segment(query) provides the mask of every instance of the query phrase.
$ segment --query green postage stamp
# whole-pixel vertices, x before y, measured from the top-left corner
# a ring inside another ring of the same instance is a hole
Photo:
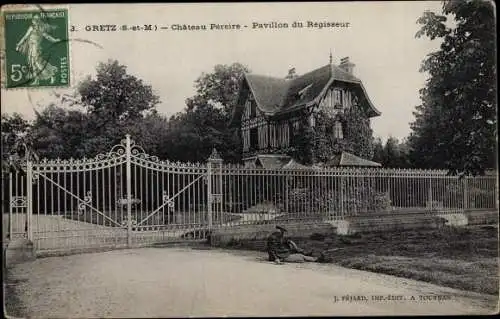
[[[47,10],[27,11],[20,10],[14,11],[4,11],[5,57],[5,88],[52,87],[69,86],[70,80],[70,69],[68,31],[68,9],[48,9]]]

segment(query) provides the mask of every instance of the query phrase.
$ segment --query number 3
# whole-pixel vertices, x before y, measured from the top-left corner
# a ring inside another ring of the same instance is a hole
[[[21,65],[17,64],[13,64],[11,67],[11,72],[12,72],[11,76],[11,80],[15,82],[19,81],[23,78],[22,69]]]

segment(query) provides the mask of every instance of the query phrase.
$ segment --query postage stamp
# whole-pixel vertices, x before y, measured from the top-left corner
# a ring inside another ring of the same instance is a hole
[[[5,88],[53,87],[70,86],[70,68],[68,32],[68,9],[48,9],[47,10],[25,11],[21,10],[4,12],[5,56]]]
[[[492,0],[416,1],[350,1],[313,2],[153,3],[14,4],[0,7],[0,114],[2,181],[2,228],[5,268],[5,313],[15,318],[134,317],[213,317],[454,315],[499,313],[499,213],[497,102],[496,17]]]

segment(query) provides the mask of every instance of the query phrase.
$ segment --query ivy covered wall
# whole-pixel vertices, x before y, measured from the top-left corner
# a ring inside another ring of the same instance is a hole
[[[291,147],[287,150],[287,154],[291,156],[301,163],[307,165],[324,162],[331,158],[335,154],[345,151],[369,160],[373,158],[373,132],[370,126],[370,121],[363,111],[355,107],[353,107],[334,116],[329,115],[325,112],[321,110],[314,113],[315,123],[312,128],[308,120],[304,117],[300,124],[298,129],[294,132],[291,143]],[[334,130],[336,120],[342,122],[343,138],[335,138]]]

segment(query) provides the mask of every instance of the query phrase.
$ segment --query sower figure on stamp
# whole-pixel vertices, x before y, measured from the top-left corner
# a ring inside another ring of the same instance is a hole
[[[16,51],[20,52],[26,56],[30,75],[33,80],[32,84],[37,85],[40,80],[50,80],[51,84],[53,84],[55,80],[55,76],[57,71],[57,67],[52,65],[43,57],[42,46],[42,40],[45,39],[53,43],[59,42],[60,40],[53,37],[48,34],[48,31],[56,28],[42,21],[39,15],[35,15],[32,20],[32,23],[24,35],[19,41],[16,46]]]
[[[267,240],[267,249],[269,257],[269,261],[273,261],[278,264],[282,262],[293,262],[297,263],[306,262],[318,262],[322,261],[323,254],[319,257],[311,257],[311,253],[307,253],[303,250],[298,247],[293,241],[286,238],[284,234],[288,231],[284,228],[279,226],[275,226],[280,232],[275,232],[270,235]]]

